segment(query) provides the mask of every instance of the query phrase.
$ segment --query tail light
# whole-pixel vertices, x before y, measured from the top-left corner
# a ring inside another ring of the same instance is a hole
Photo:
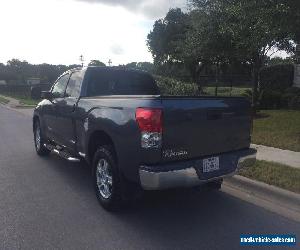
[[[136,111],[136,121],[138,125],[141,132],[141,147],[144,148],[159,148],[161,147],[162,137],[162,129],[163,131],[162,122],[162,111],[161,109],[151,108],[137,108]]]

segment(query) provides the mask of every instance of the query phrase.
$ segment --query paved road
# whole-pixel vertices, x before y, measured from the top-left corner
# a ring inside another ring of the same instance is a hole
[[[239,249],[239,235],[243,233],[292,233],[297,235],[299,242],[300,230],[299,224],[223,192],[201,193],[194,191],[189,191],[148,194],[143,199],[117,214],[111,214],[103,210],[98,204],[94,196],[89,169],[83,164],[72,164],[53,156],[42,158],[35,155],[32,139],[31,119],[28,115],[7,109],[0,105],[0,249],[139,249]]]

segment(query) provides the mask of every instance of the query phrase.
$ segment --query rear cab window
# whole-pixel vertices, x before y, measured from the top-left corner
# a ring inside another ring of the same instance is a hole
[[[95,69],[88,72],[85,82],[86,80],[87,87],[86,92],[88,97],[94,96],[117,95],[159,95],[159,90],[152,76],[148,74],[143,72],[122,70],[112,69],[114,70],[100,69]]]

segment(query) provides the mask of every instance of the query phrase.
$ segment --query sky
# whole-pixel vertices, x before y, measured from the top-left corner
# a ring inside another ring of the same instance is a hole
[[[111,58],[113,65],[124,64],[135,61],[152,61],[152,57],[147,47],[146,42],[147,35],[153,27],[154,21],[165,16],[170,7],[185,7],[186,0],[0,0],[0,16],[1,30],[0,43],[0,62],[4,63],[13,58],[24,60],[34,64],[44,63],[57,64],[78,64],[80,55],[84,55],[85,65],[93,58],[107,63]]]

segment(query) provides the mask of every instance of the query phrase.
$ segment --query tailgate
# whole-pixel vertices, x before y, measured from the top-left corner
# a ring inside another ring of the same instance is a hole
[[[244,98],[234,98],[189,97],[162,97],[163,115],[163,162],[182,159],[189,159],[203,157],[241,149],[248,148],[250,144],[251,116],[251,107],[249,102]]]

